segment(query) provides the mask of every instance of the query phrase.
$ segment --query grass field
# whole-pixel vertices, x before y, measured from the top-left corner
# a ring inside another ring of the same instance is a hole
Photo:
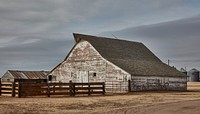
[[[49,98],[45,97],[44,98],[40,97],[28,98],[14,98],[5,96],[1,96],[0,99],[0,113],[14,113],[12,114],[21,113],[39,113],[43,114],[48,113],[56,114],[54,113],[76,114],[100,113],[104,113],[108,111],[124,109],[130,108],[143,107],[158,104],[159,104],[182,101],[195,100],[200,100],[200,82],[195,82],[191,83],[188,83],[188,91],[186,92],[162,92],[158,91],[152,92],[135,92],[124,94],[120,94],[100,96],[95,96],[87,97],[89,96],[69,97],[53,97]]]

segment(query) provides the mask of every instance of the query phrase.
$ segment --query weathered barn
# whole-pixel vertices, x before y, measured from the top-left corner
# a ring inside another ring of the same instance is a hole
[[[2,76],[1,80],[4,81],[8,82],[12,82],[16,79],[36,79],[47,80],[47,74],[50,72],[46,71],[23,71],[13,70],[9,70]]]
[[[139,42],[128,41],[124,40],[114,39],[78,34],[73,34],[76,43],[62,63],[58,65],[51,71],[49,75],[51,80],[63,82],[67,82],[71,80],[75,82],[119,82],[127,82],[129,79],[131,83],[129,87],[131,91],[154,90],[186,90],[187,83],[186,82],[186,76],[182,73],[175,69],[169,66],[164,63],[149,50],[146,46]],[[128,91],[128,83],[124,91]]]

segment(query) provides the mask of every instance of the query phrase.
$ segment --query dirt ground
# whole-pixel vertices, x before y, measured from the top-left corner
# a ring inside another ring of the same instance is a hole
[[[61,113],[70,114],[106,114],[104,113],[111,114],[116,114],[114,113],[123,114],[145,114],[149,113],[160,114],[167,114],[171,113],[176,114],[181,114],[185,113],[190,114],[200,114],[200,109],[197,107],[200,106],[200,82],[196,83],[188,83],[188,92],[158,92],[160,91],[152,92],[135,92],[124,94],[112,95],[108,94],[104,96],[95,96],[87,97],[89,96],[69,97],[53,97],[49,98],[45,97],[44,98],[40,97],[28,98],[16,98],[1,96],[0,99],[0,113],[7,114],[12,114],[24,113],[33,114],[37,113],[38,114],[46,114],[44,113],[53,114]]]
[[[98,113],[101,114],[200,114],[200,108],[199,110],[200,100],[193,100],[191,101],[183,101],[171,103],[166,103],[154,105],[143,106],[131,108],[126,108],[110,111],[109,111],[105,113]]]

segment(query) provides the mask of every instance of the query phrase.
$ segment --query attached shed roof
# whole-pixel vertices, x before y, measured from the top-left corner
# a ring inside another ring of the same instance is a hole
[[[101,55],[103,57],[117,66],[121,68],[126,71],[132,75],[141,76],[185,76],[184,74],[174,68],[169,66],[164,63],[149,50],[143,43],[130,41],[123,40],[117,39],[113,39],[109,38],[86,35],[74,33],[74,38],[76,42],[77,43],[82,40],[88,41]]]
[[[47,79],[47,74],[50,72],[48,71],[23,71],[13,70],[9,70],[9,71],[15,79]]]

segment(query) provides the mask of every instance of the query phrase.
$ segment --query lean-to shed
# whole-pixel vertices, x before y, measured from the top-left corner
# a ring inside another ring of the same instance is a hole
[[[58,65],[51,71],[49,75],[51,80],[63,82],[69,82],[70,79],[74,82],[126,82],[130,79],[130,91],[156,90],[186,90],[186,75],[175,69],[169,66],[164,63],[157,57],[142,43],[138,42],[107,38],[88,35],[78,34],[74,34],[74,39],[76,43],[62,63]],[[126,85],[127,88],[122,91],[128,91],[128,82]]]
[[[13,70],[9,70],[2,76],[1,80],[4,81],[9,82],[13,82],[15,78],[16,79],[40,79],[45,81],[46,79],[47,81],[47,73],[48,75],[49,71],[25,71]]]

